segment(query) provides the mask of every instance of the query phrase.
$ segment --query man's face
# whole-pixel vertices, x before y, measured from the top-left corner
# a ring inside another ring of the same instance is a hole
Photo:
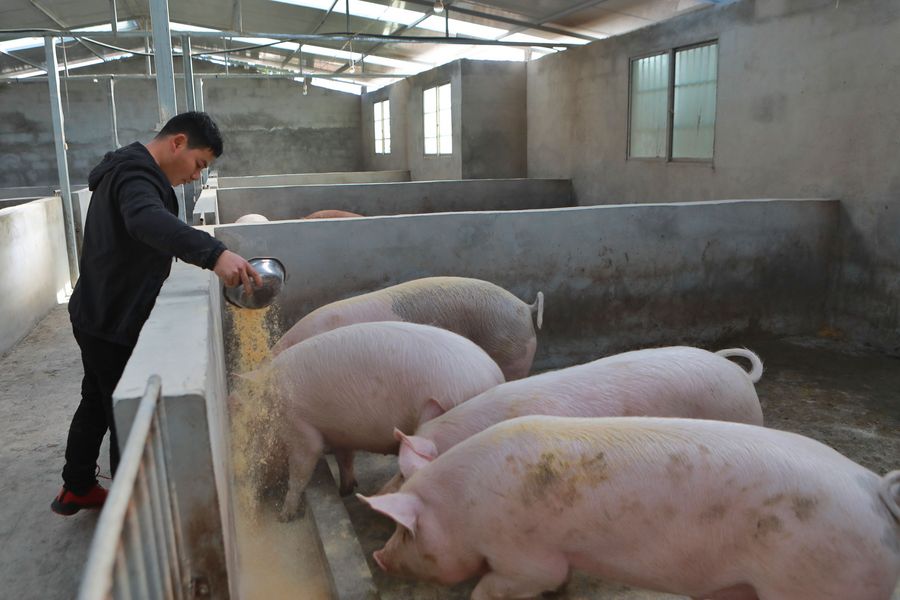
[[[162,168],[172,185],[176,186],[191,182],[199,178],[202,170],[210,165],[216,157],[210,148],[189,148],[187,136],[183,134],[178,134],[169,139],[170,160]]]

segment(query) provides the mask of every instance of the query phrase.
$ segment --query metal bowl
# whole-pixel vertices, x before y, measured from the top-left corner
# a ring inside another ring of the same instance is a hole
[[[249,309],[262,309],[272,304],[282,289],[287,276],[283,263],[278,259],[270,257],[257,257],[248,260],[251,265],[260,275],[263,281],[262,286],[256,286],[251,277],[252,292],[248,294],[245,290],[243,284],[231,287],[224,287],[223,293],[226,299],[237,307]]]

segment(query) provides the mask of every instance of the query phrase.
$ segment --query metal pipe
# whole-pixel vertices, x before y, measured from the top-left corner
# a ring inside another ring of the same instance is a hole
[[[190,35],[184,34],[182,37],[182,59],[184,71],[184,82],[186,105],[188,111],[196,111],[196,103],[193,68],[192,64]],[[192,182],[183,186],[184,193],[185,213],[185,221],[190,223],[192,219],[193,210],[196,199],[199,194],[201,184],[197,182]]]
[[[113,142],[113,146],[116,148],[120,147],[117,124],[117,116],[115,98],[115,78],[109,78],[108,80],[109,102]]]
[[[52,123],[54,136],[60,191],[63,208],[64,227],[69,266],[70,280],[73,287],[79,276],[77,242],[67,159],[63,114],[60,93],[60,87],[57,58],[55,50],[56,38],[49,35],[45,40],[45,49],[49,86]]]
[[[195,75],[195,80],[210,79],[299,79],[306,77],[326,79],[402,79],[416,75],[411,73],[375,73],[371,72],[361,73],[339,73],[331,72],[321,73],[302,71],[303,72],[280,74],[246,73],[211,73],[205,72]],[[155,77],[142,74],[95,74],[93,75],[72,75],[68,78],[74,81],[81,80],[105,80],[109,79],[118,80],[149,80]],[[47,76],[37,76],[24,79],[0,78],[0,80],[10,84],[25,84],[43,82],[48,80]],[[184,75],[176,72],[175,79],[182,79]]]
[[[111,30],[113,35],[117,35],[118,31],[117,22],[118,21],[117,14],[116,0],[109,0],[110,4],[111,14]]]
[[[528,42],[504,41],[476,38],[433,36],[407,36],[355,33],[295,34],[250,32],[191,32],[191,36],[196,39],[222,39],[224,33],[229,37],[260,37],[283,41],[307,42],[322,41],[384,42],[389,43],[473,45],[480,46],[566,48],[580,47],[582,45],[556,42]],[[21,38],[23,33],[34,32],[45,35],[49,33],[79,39],[87,37],[96,38],[111,34],[107,32],[91,32],[87,33],[40,29],[20,29],[13,33],[0,33],[0,40]],[[147,32],[120,31],[118,37],[136,37],[145,36]],[[569,32],[559,32],[576,38],[583,37]],[[463,9],[453,8],[459,13]],[[589,40],[596,41],[595,37]]]
[[[160,123],[160,128],[170,119],[177,114],[177,105],[174,78],[174,67],[172,51],[171,34],[169,27],[169,14],[167,0],[150,0],[151,17],[157,74],[156,80],[158,95]],[[182,188],[179,184],[175,189],[179,207],[179,217],[187,223],[184,201],[184,193]]]
[[[144,44],[146,56],[146,72],[148,76],[152,76],[152,61],[150,52],[150,48],[149,35],[144,37]]]

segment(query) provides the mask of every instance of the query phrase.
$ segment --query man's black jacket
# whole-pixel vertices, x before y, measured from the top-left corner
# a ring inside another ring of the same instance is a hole
[[[135,143],[108,153],[89,175],[89,188],[93,193],[85,224],[79,278],[69,303],[69,314],[74,327],[87,333],[112,342],[133,346],[144,323],[149,316],[164,281],[169,275],[173,256],[203,268],[212,269],[225,247],[220,241],[177,220],[177,198],[171,185],[151,154],[141,143]]]

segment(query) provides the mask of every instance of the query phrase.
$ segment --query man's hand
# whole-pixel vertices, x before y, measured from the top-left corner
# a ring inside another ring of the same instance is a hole
[[[216,262],[213,271],[224,283],[227,287],[233,287],[243,283],[246,294],[252,294],[251,276],[257,287],[261,287],[263,283],[262,279],[258,272],[251,266],[249,262],[239,255],[226,249],[219,257]]]

